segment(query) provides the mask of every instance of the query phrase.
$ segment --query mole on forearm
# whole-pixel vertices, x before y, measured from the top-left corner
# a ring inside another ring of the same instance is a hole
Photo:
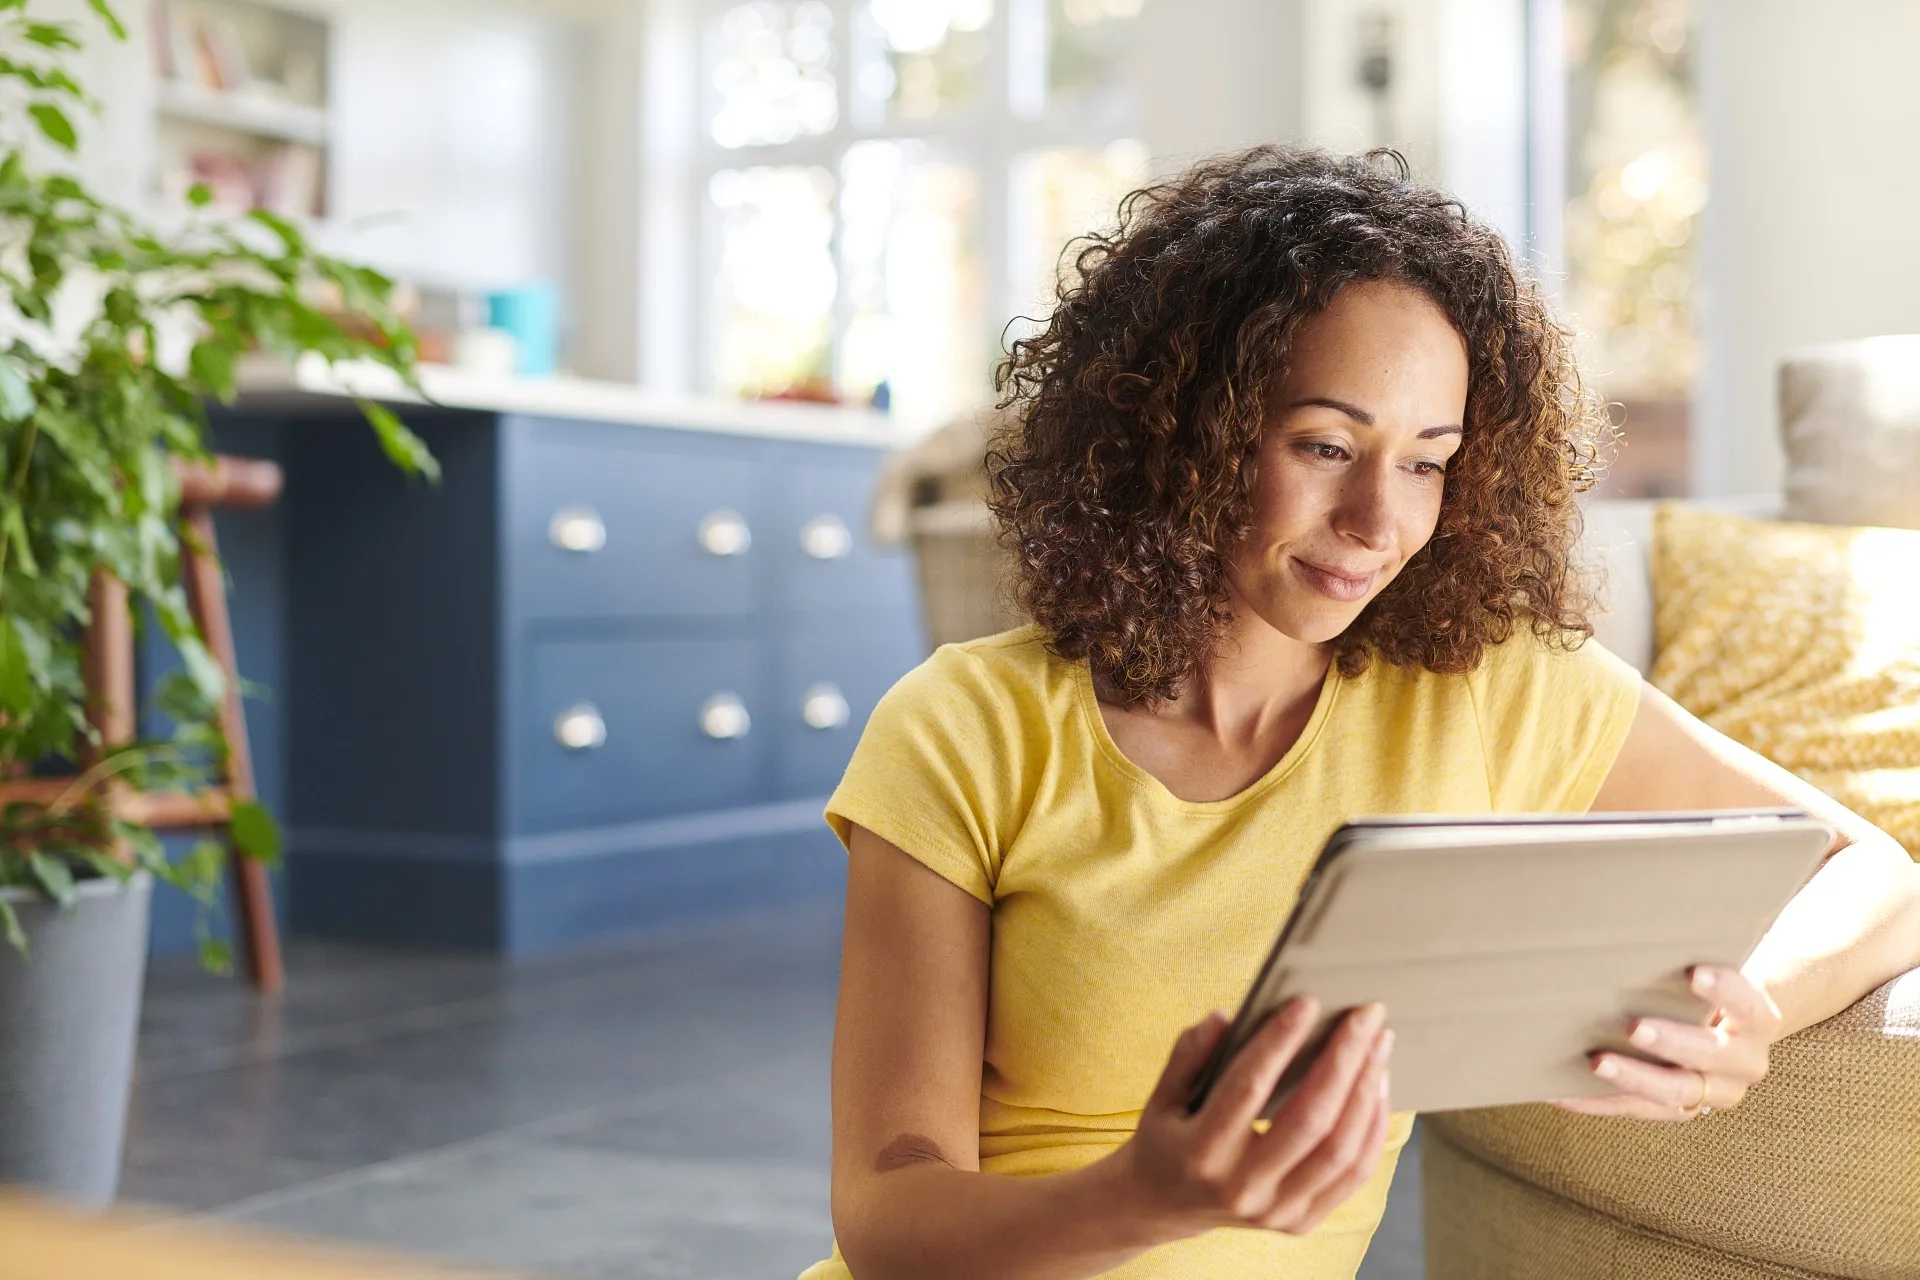
[[[882,1173],[921,1163],[936,1163],[952,1167],[951,1162],[933,1139],[917,1134],[900,1134],[881,1151],[876,1161],[876,1171]]]

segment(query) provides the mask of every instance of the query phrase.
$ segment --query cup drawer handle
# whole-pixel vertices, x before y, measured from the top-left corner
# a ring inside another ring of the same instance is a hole
[[[701,547],[709,554],[724,557],[738,556],[746,553],[752,544],[751,532],[745,520],[738,512],[723,508],[711,512],[699,523],[698,536]]]
[[[800,541],[805,555],[817,560],[833,560],[846,557],[852,549],[853,541],[849,528],[837,515],[823,513],[807,521],[802,527]]]
[[[723,691],[710,696],[702,705],[699,712],[699,724],[703,733],[716,740],[731,740],[745,737],[751,730],[751,717],[738,695]]]
[[[607,535],[606,527],[599,513],[590,505],[566,506],[555,512],[548,527],[549,542],[555,547],[565,551],[584,554],[596,553],[604,548]]]
[[[803,692],[801,712],[804,723],[814,730],[831,730],[845,726],[850,718],[850,707],[840,689],[832,683],[820,682],[810,686]]]
[[[604,745],[607,734],[605,722],[595,705],[590,702],[579,702],[564,709],[555,719],[553,728],[554,736],[563,748],[574,752],[594,750]]]

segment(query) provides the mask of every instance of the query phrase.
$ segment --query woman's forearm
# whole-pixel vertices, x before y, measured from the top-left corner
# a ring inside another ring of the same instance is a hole
[[[1773,997],[1783,1016],[1783,1037],[1835,1015],[1892,978],[1920,964],[1920,867],[1889,837],[1876,831],[1835,853],[1783,911],[1742,970]]]
[[[1084,1168],[1056,1175],[1015,1177],[959,1170],[931,1161],[871,1176],[834,1208],[836,1234],[852,1274],[859,1280],[971,1280],[988,1275],[1000,1280],[1088,1280],[1186,1232],[1170,1229],[1143,1209],[1118,1165],[1124,1157],[1118,1153]]]

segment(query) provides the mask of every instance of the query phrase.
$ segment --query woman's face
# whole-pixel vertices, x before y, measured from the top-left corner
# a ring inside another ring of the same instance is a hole
[[[1441,506],[1444,468],[1460,446],[1469,378],[1465,342],[1441,309],[1419,290],[1391,281],[1362,281],[1343,287],[1327,308],[1302,323],[1272,402],[1256,465],[1252,533],[1229,559],[1227,577],[1236,610],[1249,611],[1283,634],[1307,643],[1324,643],[1342,633],[1432,535]]]

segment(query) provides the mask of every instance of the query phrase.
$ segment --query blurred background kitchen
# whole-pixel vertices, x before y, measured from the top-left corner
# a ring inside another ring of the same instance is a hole
[[[329,248],[394,275],[420,333],[433,406],[404,409],[446,470],[438,488],[405,481],[386,466],[325,369],[256,370],[215,426],[220,448],[284,466],[281,501],[219,518],[242,673],[262,687],[247,709],[255,774],[288,839],[273,886],[288,975],[280,995],[197,970],[186,903],[159,897],[120,1198],[451,1260],[555,1276],[791,1277],[828,1245],[826,1073],[843,867],[818,814],[876,698],[925,654],[930,636],[908,540],[872,510],[888,455],[990,402],[998,352],[1044,313],[1069,239],[1111,224],[1119,196],[1202,155],[1264,141],[1308,141],[1346,152],[1389,145],[1504,232],[1561,307],[1626,438],[1604,492],[1652,498],[1777,490],[1776,360],[1801,344],[1920,329],[1920,260],[1902,241],[1919,197],[1918,7],[1909,0],[666,0],[127,0],[128,42],[93,41],[85,59],[103,113],[82,123],[81,169],[108,195],[167,220],[197,182],[225,209],[272,208]],[[1420,1275],[1416,1147],[1364,1276]],[[152,637],[141,641],[143,685],[173,660]]]

